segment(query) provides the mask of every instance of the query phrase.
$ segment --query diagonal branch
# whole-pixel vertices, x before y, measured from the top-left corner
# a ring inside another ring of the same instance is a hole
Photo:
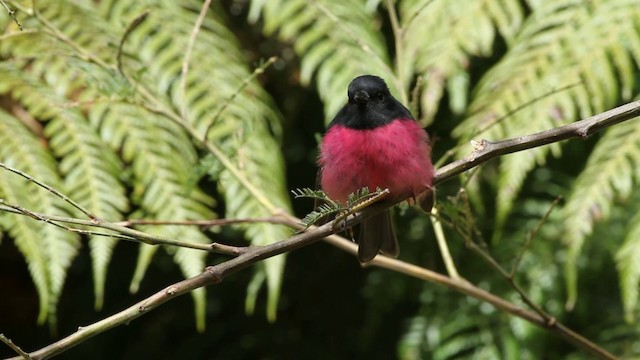
[[[461,159],[439,168],[433,181],[434,185],[444,181],[495,157],[541,146],[567,139],[577,137],[585,139],[594,133],[612,125],[640,116],[640,101],[635,101],[571,124],[520,137],[494,142],[483,140],[479,142],[471,142],[475,149],[472,153]]]
[[[204,286],[221,282],[227,275],[246,268],[261,260],[306,246],[323,239],[347,252],[356,253],[356,248],[353,243],[333,233],[356,224],[365,218],[383,210],[387,207],[376,203],[365,213],[357,214],[344,222],[343,226],[336,228],[331,224],[315,227],[282,241],[265,246],[245,248],[239,256],[215,266],[210,266],[201,274],[174,284],[131,307],[86,327],[82,327],[76,332],[48,346],[30,354],[35,359],[45,359],[61,353],[90,338],[121,324],[125,324],[164,303],[178,296]],[[501,155],[529,149],[574,137],[586,138],[597,131],[621,122],[640,116],[640,101],[636,101],[569,125],[517,138],[494,142],[483,140],[477,143],[476,149],[468,156],[438,169],[433,184],[442,182],[491,159]],[[454,279],[438,273],[398,260],[379,255],[368,264],[385,268],[441,285],[491,304],[497,308],[535,324],[556,334],[600,359],[615,359],[613,355],[557,321],[551,321],[534,312],[524,309],[479,288],[461,278]],[[300,219],[282,213],[290,226],[299,228]]]

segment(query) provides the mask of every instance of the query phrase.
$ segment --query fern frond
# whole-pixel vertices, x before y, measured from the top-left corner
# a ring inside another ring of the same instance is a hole
[[[585,168],[575,182],[572,191],[563,210],[565,219],[566,241],[569,250],[566,261],[566,272],[568,284],[568,304],[573,304],[577,297],[577,264],[581,249],[586,237],[592,233],[595,222],[604,219],[608,218],[616,197],[627,198],[633,189],[633,179],[637,172],[637,166],[640,162],[640,128],[637,122],[626,122],[618,125],[608,130],[594,149]]]
[[[630,221],[631,227],[622,245],[618,250],[615,257],[620,279],[620,284],[621,296],[624,307],[625,319],[628,323],[634,323],[640,291],[640,215],[637,215]]]
[[[41,223],[11,218],[11,222],[16,221],[16,228],[8,224],[5,214],[4,228],[12,233],[18,247],[26,258],[32,261],[29,268],[40,296],[40,310],[38,321],[48,320],[54,327],[56,322],[56,306],[61,294],[67,270],[80,245],[78,236]],[[4,111],[0,111],[0,144],[0,160],[39,179],[45,179],[48,184],[57,188],[62,188],[62,183],[56,169],[56,163],[39,141],[20,121]],[[23,180],[9,179],[15,175],[5,173],[1,177],[3,183],[0,192],[8,201],[33,211],[51,214],[66,215],[70,213],[69,206],[60,199],[53,196],[47,191]]]
[[[43,133],[50,139],[49,143],[55,155],[62,159],[58,167],[64,178],[65,194],[74,199],[100,217],[113,221],[122,220],[122,212],[127,211],[128,205],[123,186],[118,178],[123,169],[114,152],[107,148],[79,111],[64,108],[66,100],[57,96],[43,84],[38,82],[30,75],[11,65],[4,64],[0,66],[0,74],[5,81],[11,84],[11,93],[16,101],[24,105],[30,115],[39,118],[51,118]],[[113,239],[92,237],[90,243],[95,282],[96,307],[101,308],[107,269],[113,248],[117,241]]]
[[[325,203],[326,204],[321,204],[315,209],[311,212],[306,215],[300,222],[305,226],[305,229],[316,223],[322,219],[327,218],[344,210],[339,206],[330,205]]]
[[[613,107],[623,96],[631,95],[631,79],[619,80],[633,72],[629,64],[640,61],[635,43],[640,43],[640,35],[632,29],[640,21],[635,1],[605,2],[588,5],[570,0],[548,3],[536,4],[520,31],[510,44],[510,48],[504,58],[485,75],[475,91],[468,117],[454,132],[465,144],[470,138],[480,136],[492,139],[513,137],[554,127]],[[513,200],[518,193],[526,174],[537,164],[542,163],[550,151],[556,156],[561,152],[558,144],[529,152],[510,155],[501,163],[499,179],[500,191],[497,214],[498,225],[502,223],[511,211]],[[603,30],[601,24],[605,22],[609,23],[614,19],[621,25],[610,31]],[[554,89],[565,89],[549,96]],[[617,61],[610,60],[615,56],[621,56]],[[618,88],[624,89],[620,94]]]
[[[166,2],[157,2],[155,10],[128,37],[125,50],[135,49],[137,58],[132,58],[126,63],[129,69],[145,69],[142,79],[156,95],[176,109],[186,108],[188,120],[202,137],[207,129],[210,143],[223,153],[213,154],[218,164],[212,174],[225,200],[227,217],[269,217],[276,208],[288,210],[290,207],[284,185],[283,159],[278,147],[280,132],[280,116],[274,109],[272,101],[256,81],[246,81],[252,75],[247,66],[247,61],[232,32],[227,28],[218,12],[210,11],[203,23],[192,51],[190,70],[185,89],[180,88],[181,69],[186,46],[194,24],[193,10],[202,6],[198,1],[185,1],[182,5]],[[256,224],[242,227],[254,245],[262,245],[287,238],[290,231],[283,226]],[[284,261],[279,257],[267,261],[265,267],[269,289],[269,317],[274,319],[276,303]],[[143,7],[136,9],[119,7],[116,2],[108,2],[100,8],[112,22],[124,15],[142,11]],[[167,139],[165,146],[180,146],[179,151],[193,151],[191,143]],[[158,191],[152,184],[145,191],[151,200]],[[156,126],[175,127],[164,120],[156,119]],[[187,173],[196,165],[190,159],[187,166],[182,172]],[[261,202],[256,195],[256,190],[266,200]],[[198,200],[198,192],[195,188],[192,195]],[[122,133],[117,136],[123,138],[128,135]],[[272,204],[270,208],[265,208],[265,203]],[[173,130],[177,133],[183,134],[182,130]],[[252,189],[245,187],[250,182]],[[181,218],[174,214],[171,218]]]
[[[308,188],[298,188],[300,189],[295,189],[291,191],[295,199],[302,198],[307,198],[329,202],[334,203],[322,190],[315,190]]]
[[[450,103],[452,112],[459,114],[466,109],[469,81],[468,67],[472,57],[488,57],[492,55],[494,43],[500,35],[508,44],[512,43],[524,20],[524,11],[521,0],[483,0],[467,2],[419,0],[421,1],[400,1],[401,24],[405,29],[402,45],[406,52],[403,67],[412,69],[426,80],[424,90],[420,99],[421,105],[421,118],[426,124],[430,123],[438,110],[440,102],[446,91],[452,100]]]
[[[252,1],[250,10],[251,20],[256,21],[260,13],[264,23],[264,30],[267,35],[278,34],[282,40],[293,43],[295,51],[301,56],[301,82],[308,85],[314,77],[319,93],[325,105],[325,119],[330,120],[345,103],[347,85],[355,76],[369,73],[378,75],[386,79],[391,90],[406,103],[405,90],[393,73],[381,33],[379,21],[371,21],[376,18],[374,9],[360,1],[320,0],[309,1],[303,0],[275,0],[273,1]]]

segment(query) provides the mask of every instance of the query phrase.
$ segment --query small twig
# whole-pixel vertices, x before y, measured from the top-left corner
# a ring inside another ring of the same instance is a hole
[[[390,193],[389,189],[386,189],[374,192],[373,192],[366,196],[358,202],[347,208],[334,219],[334,227],[339,224],[345,221],[351,215],[361,212],[366,208],[382,200],[387,197]]]
[[[212,0],[205,0],[201,8],[189,38],[182,64],[180,83],[181,103],[181,108],[180,113],[183,121],[187,122],[188,117],[187,110],[186,88],[190,59],[191,61],[191,56],[196,39]],[[205,139],[206,141],[206,134]]]
[[[513,273],[508,273],[492,256],[487,245],[482,238],[473,221],[474,218],[467,198],[464,191],[461,189],[460,194],[464,203],[466,218],[468,222],[466,233],[460,233],[465,239],[465,244],[473,251],[477,254],[495,270],[506,279],[509,284],[519,295],[522,300],[533,310],[545,320],[548,326],[552,326],[558,321],[548,314],[538,305],[531,299],[515,280]],[[477,234],[478,241],[474,241],[474,235]],[[550,211],[542,218],[546,219]],[[520,256],[525,252],[522,249]],[[535,231],[540,227],[540,223]]]
[[[101,59],[91,51],[89,51],[70,38],[44,17],[42,15],[38,10],[36,4],[36,0],[32,0],[32,8],[31,10],[35,17],[45,28],[44,32],[67,44],[77,52],[79,57],[86,61],[91,62],[106,69],[114,69],[108,63]]]
[[[411,97],[410,104],[412,113],[416,116],[416,119],[418,119],[419,109],[420,108],[419,101],[419,97],[420,92],[422,89],[424,81],[424,79],[422,76],[418,76],[416,80],[416,83],[411,93]]]
[[[30,359],[32,359],[30,355],[22,350],[20,347],[13,343],[14,342],[3,334],[0,334],[0,340],[18,354],[24,359],[32,360]]]
[[[277,215],[272,217],[254,218],[224,219],[200,220],[184,220],[180,221],[176,220],[137,219],[131,219],[113,223],[120,226],[129,227],[135,225],[166,225],[189,226],[199,226],[206,227],[223,226],[247,223],[261,223],[284,224],[288,223]]]
[[[562,86],[558,88],[554,88],[549,91],[531,99],[528,101],[521,104],[515,108],[510,110],[504,114],[490,121],[483,127],[478,130],[474,133],[474,136],[478,136],[497,124],[525,109],[531,105],[550,96],[583,84],[583,81],[577,82]]]
[[[404,32],[400,24],[393,0],[386,0],[386,6],[394,37],[395,49],[395,55],[396,73],[400,83],[404,86],[399,88],[404,91],[401,92],[401,103],[407,104],[408,100],[406,92],[404,90],[409,86],[409,81],[406,77],[411,75],[405,72],[404,63],[405,62],[404,45],[403,36],[404,38]]]
[[[421,7],[411,15],[411,16],[405,23],[405,25],[403,29],[403,32],[410,27],[415,20],[428,6],[432,4],[435,0],[432,0],[425,3],[423,3]]]
[[[18,175],[39,186],[45,189],[58,197],[64,201],[68,203],[91,219],[98,219],[98,217],[90,211],[57,190],[48,185],[21,171],[13,168],[5,164],[0,162],[0,167],[13,173]]]
[[[515,138],[494,142],[483,140],[479,142],[479,146],[470,154],[458,160],[439,168],[433,180],[434,185],[442,182],[498,156],[533,148],[571,138],[580,138],[585,139],[594,133],[615,124],[640,116],[640,101],[634,101],[613,109],[567,125]]]
[[[230,255],[237,256],[241,255],[249,251],[254,247],[249,246],[241,247],[234,246],[218,243],[212,243],[210,246],[213,252],[220,253]]]
[[[107,222],[100,219],[85,220],[54,215],[43,214],[25,209],[19,206],[7,203],[3,201],[0,205],[0,211],[13,212],[11,213],[30,217],[36,220],[45,222],[54,226],[73,232],[83,234],[103,236],[116,238],[128,241],[141,242],[151,245],[165,245],[190,248],[212,252],[214,252],[209,244],[195,243],[180,241],[163,237],[158,235],[152,235],[133,229]],[[102,233],[86,230],[68,227],[58,223],[66,223],[99,228],[113,231],[116,233]]]
[[[212,117],[210,122],[205,130],[204,141],[208,142],[210,132],[212,128],[223,113],[234,100],[244,89],[247,85],[257,77],[262,74],[263,74],[266,69],[276,62],[278,58],[274,56],[268,59],[268,60],[258,67],[246,78],[243,81],[235,92],[230,96],[225,101],[217,110],[216,112]]]
[[[440,250],[447,272],[452,279],[459,279],[460,277],[448,247],[445,235],[440,221],[438,215],[438,211],[436,206],[434,206],[431,211],[431,217],[430,217],[436,238],[438,246]]]
[[[354,33],[352,29],[345,25],[345,23],[341,19],[325,6],[316,0],[310,0],[312,4],[328,17],[339,29],[349,36],[353,42],[361,48],[364,52],[368,54],[380,64],[386,71],[388,75],[394,74],[393,70],[385,60],[378,54],[372,50],[370,46]],[[402,83],[396,75],[392,80],[393,80],[397,87],[402,93],[403,103],[406,103],[406,95],[404,92],[404,88]],[[328,36],[332,36],[331,32]]]
[[[133,20],[128,26],[122,36],[119,43],[116,56],[117,68],[121,75],[126,76],[125,71],[124,73],[122,58],[124,45],[129,35],[146,19],[150,12],[147,10],[133,19]]]
[[[536,237],[543,224],[546,222],[551,213],[558,204],[562,198],[561,196],[558,196],[552,203],[547,210],[534,229],[528,233],[524,243],[520,251],[517,255],[514,261],[511,272],[509,274],[509,278],[514,279],[516,274],[523,256],[528,249],[532,240]]]
[[[4,1],[0,0],[0,2],[6,10],[11,18],[12,18],[21,31],[23,31],[23,28],[16,15],[16,11],[8,7]]]

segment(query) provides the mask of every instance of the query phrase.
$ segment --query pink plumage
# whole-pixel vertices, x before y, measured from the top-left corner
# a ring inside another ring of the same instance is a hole
[[[397,200],[411,196],[416,196],[430,188],[434,172],[433,166],[430,160],[430,149],[426,132],[412,119],[398,119],[374,129],[357,130],[338,125],[332,126],[327,132],[323,140],[319,163],[322,168],[321,183],[322,189],[333,199],[345,203],[350,194],[366,186],[371,191],[388,188],[390,192],[390,199]]]
[[[431,189],[434,171],[430,158],[430,147],[427,134],[414,119],[409,110],[394,98],[383,80],[377,76],[366,75],[355,78],[350,84],[348,90],[348,101],[332,121],[324,136],[318,161],[320,169],[320,181],[322,188],[329,197],[345,205],[349,195],[365,187],[372,191],[378,188],[390,190],[390,198],[386,200],[394,202],[411,197],[417,198],[419,204],[426,212],[431,209],[433,199]],[[358,260],[363,263],[370,261],[379,253],[396,257],[399,253],[398,242],[394,232],[389,211],[384,211],[364,220],[361,227],[359,237]]]

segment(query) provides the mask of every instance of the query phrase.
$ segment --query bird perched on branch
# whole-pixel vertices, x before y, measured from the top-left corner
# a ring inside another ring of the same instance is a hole
[[[410,197],[424,210],[429,212],[433,204],[433,196],[431,190],[434,169],[430,157],[431,152],[428,135],[415,120],[408,109],[392,96],[384,80],[376,76],[364,75],[353,79],[348,88],[348,102],[330,123],[323,138],[318,161],[320,182],[323,191],[333,200],[346,204],[349,195],[366,186],[371,192],[377,189],[389,189],[390,193],[385,201],[396,202]],[[392,225],[388,209],[365,220],[360,228],[358,258],[362,264],[371,260],[379,253],[395,257],[399,254],[399,247]]]

